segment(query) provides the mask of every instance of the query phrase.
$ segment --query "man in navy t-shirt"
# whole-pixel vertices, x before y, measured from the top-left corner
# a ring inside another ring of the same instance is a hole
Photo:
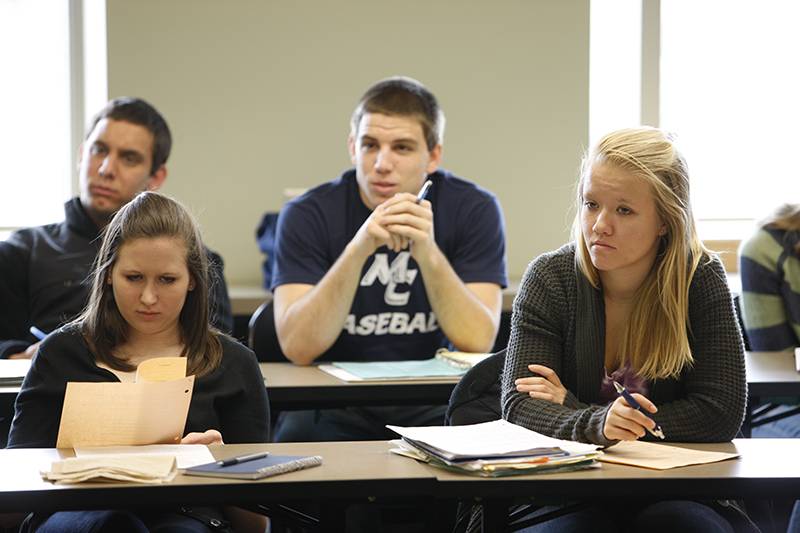
[[[438,168],[441,159],[444,117],[433,94],[415,80],[398,76],[378,82],[365,93],[353,114],[348,146],[355,168],[289,202],[281,211],[277,227],[272,282],[276,328],[282,350],[291,361],[304,365],[320,360],[346,360],[353,361],[427,359],[443,345],[470,352],[485,352],[492,348],[500,319],[502,287],[507,284],[503,219],[499,205],[492,193]],[[379,439],[387,436],[384,424],[415,425],[441,424],[445,406],[358,408],[282,413],[276,429],[276,441],[292,441]],[[433,182],[425,199],[418,200],[417,195],[427,179]]]

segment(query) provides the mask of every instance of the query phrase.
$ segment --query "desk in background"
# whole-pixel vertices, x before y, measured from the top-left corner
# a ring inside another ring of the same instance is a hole
[[[265,379],[273,411],[352,406],[361,405],[422,405],[447,403],[458,378],[444,378],[440,380],[398,381],[374,383],[346,383],[312,366],[303,367],[287,363],[260,363],[261,372]],[[747,352],[745,358],[747,373],[749,400],[744,429],[745,435],[749,436],[752,419],[751,407],[757,405],[762,398],[785,396],[800,398],[800,374],[795,370],[792,352]],[[13,413],[13,402],[20,387],[0,387],[0,418],[5,417],[8,423]]]
[[[346,382],[324,372],[315,366],[298,366],[291,363],[259,363],[265,381],[272,411],[326,408],[372,405],[426,405],[447,404],[452,390],[460,378],[456,377],[444,378],[435,380],[389,381],[362,383],[354,382]]]
[[[759,410],[760,405],[768,398],[789,397],[800,401],[800,373],[796,370],[793,350],[775,352],[747,352],[745,358],[748,387],[748,404],[745,421],[742,430],[745,437],[750,437],[752,428],[772,421],[768,412]],[[783,418],[788,414],[783,412],[778,418]],[[788,412],[790,416],[793,411]]]

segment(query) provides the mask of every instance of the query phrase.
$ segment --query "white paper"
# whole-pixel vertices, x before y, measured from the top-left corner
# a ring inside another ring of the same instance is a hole
[[[142,455],[155,456],[168,455],[175,456],[177,463],[177,468],[183,469],[216,461],[206,445],[196,444],[185,444],[183,445],[154,445],[132,446],[86,447],[75,448],[76,457],[82,458],[104,456],[135,455]]]
[[[580,443],[551,438],[501,419],[487,423],[458,426],[402,427],[387,425],[386,427],[407,438],[425,443],[456,455],[483,457],[503,453],[509,453],[537,448],[548,448],[557,447],[571,454],[583,454],[590,453],[598,449],[597,445]]]
[[[2,359],[0,362],[0,382],[14,383],[18,384],[22,382],[30,367],[31,363],[31,359]]]
[[[334,366],[330,364],[322,364],[318,366],[319,370],[323,371],[343,381],[348,382],[352,382],[363,381],[363,378],[358,377],[343,369]]]

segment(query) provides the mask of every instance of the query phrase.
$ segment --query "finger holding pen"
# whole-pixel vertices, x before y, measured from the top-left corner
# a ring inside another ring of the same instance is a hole
[[[606,416],[603,433],[609,440],[637,440],[645,436],[647,432],[654,432],[658,426],[653,419],[646,415],[644,411],[653,414],[657,412],[657,408],[651,401],[641,394],[633,393],[631,396],[642,409],[633,408],[623,396],[618,397],[612,404]]]

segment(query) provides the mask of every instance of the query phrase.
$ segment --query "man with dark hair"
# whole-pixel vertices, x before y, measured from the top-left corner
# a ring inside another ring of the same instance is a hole
[[[159,189],[167,177],[166,162],[169,156],[172,142],[169,127],[159,112],[148,103],[138,98],[119,98],[111,101],[96,115],[80,150],[79,178],[80,196],[65,203],[65,220],[59,223],[19,230],[0,246],[0,358],[31,358],[38,347],[38,339],[30,330],[49,332],[75,317],[83,309],[88,296],[89,274],[100,244],[100,233],[117,211],[141,191]],[[233,323],[227,291],[222,275],[223,263],[218,255],[209,251],[212,281],[212,314],[215,326],[230,333]]]
[[[504,228],[500,207],[492,193],[438,168],[441,159],[444,116],[433,94],[415,80],[398,76],[377,83],[364,94],[353,113],[348,146],[355,168],[287,203],[280,213],[276,234],[272,284],[276,330],[284,354],[297,365],[320,360],[393,360],[430,358],[439,347],[452,346],[462,351],[485,352],[492,348],[500,319],[501,289],[506,283]],[[444,406],[373,407],[281,413],[275,439],[289,441],[380,439],[388,436],[384,424],[426,425],[443,423]],[[433,183],[425,200],[417,196],[427,179]]]

